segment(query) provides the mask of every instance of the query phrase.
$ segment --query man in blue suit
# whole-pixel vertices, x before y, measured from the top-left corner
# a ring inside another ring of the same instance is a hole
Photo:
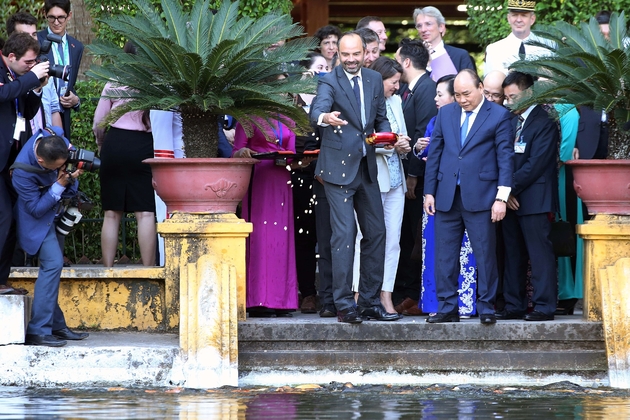
[[[354,32],[348,32],[339,39],[339,55],[341,64],[325,77],[319,79],[316,99],[311,105],[310,119],[321,127],[322,142],[315,174],[323,184],[330,209],[332,261],[332,294],[339,322],[360,323],[365,318],[389,321],[399,319],[398,314],[388,314],[380,303],[380,295],[383,278],[385,251],[385,229],[383,208],[378,184],[375,151],[374,147],[365,143],[366,134],[391,131],[387,117],[382,78],[379,73],[363,67],[365,46],[360,36]],[[361,243],[361,269],[358,301],[356,310],[352,289],[352,271],[356,233],[355,210],[363,236]]]
[[[84,48],[83,44],[75,38],[67,34],[66,28],[69,21],[72,17],[71,5],[70,0],[46,0],[44,4],[44,11],[49,24],[48,28],[38,32],[37,36],[40,43],[44,42],[49,32],[62,37],[62,43],[58,44],[54,42],[48,54],[48,58],[51,63],[62,66],[70,66],[68,80],[65,81],[59,78],[52,78],[50,82],[54,83],[56,89],[59,96],[59,101],[62,106],[64,136],[70,140],[71,110],[79,111],[80,101],[74,89],[78,74]]]
[[[557,270],[555,257],[549,235],[551,231],[551,222],[548,214],[558,211],[558,186],[557,159],[559,139],[559,131],[557,125],[540,105],[534,105],[524,109],[513,109],[515,132],[514,152],[515,170],[513,178],[513,186],[508,202],[508,208],[506,216],[502,223],[503,233],[506,242],[505,261],[505,272],[503,288],[506,303],[505,310],[496,315],[501,319],[525,319],[531,321],[542,321],[553,320],[557,299]],[[530,75],[514,71],[509,73],[503,83],[504,92],[510,107],[535,83]],[[532,299],[534,310],[526,315],[528,301],[526,290],[526,280],[528,255],[531,262],[533,292]]]
[[[496,233],[492,223],[502,220],[506,213],[506,205],[512,184],[513,164],[513,132],[510,113],[504,108],[484,99],[483,86],[477,74],[471,70],[467,69],[458,73],[454,83],[456,103],[446,105],[439,110],[431,142],[431,150],[427,162],[425,177],[425,199],[424,208],[427,213],[435,216],[436,246],[435,250],[436,283],[439,305],[437,314],[428,318],[430,323],[459,322],[458,305],[458,281],[460,248],[465,229],[467,230],[478,265],[477,308],[482,324],[494,324],[496,320],[494,313],[494,301],[498,283],[498,273],[495,253]]]
[[[63,313],[58,304],[58,297],[60,277],[63,266],[63,255],[56,231],[56,220],[64,210],[61,200],[75,195],[77,191],[76,179],[83,171],[78,169],[71,173],[65,172],[65,166],[68,155],[69,142],[58,135],[39,132],[26,143],[12,166],[12,182],[18,196],[15,212],[18,242],[25,252],[32,255],[39,254],[40,267],[35,287],[32,315],[26,333],[25,344],[58,347],[65,345],[67,340],[80,340],[87,337],[88,333],[76,333],[67,328]]]

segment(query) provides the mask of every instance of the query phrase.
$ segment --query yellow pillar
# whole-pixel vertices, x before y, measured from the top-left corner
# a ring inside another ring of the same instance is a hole
[[[630,389],[630,281],[630,258],[621,258],[615,264],[600,269],[603,325],[607,351],[608,363],[608,371],[610,387]]]
[[[158,225],[158,231],[165,239],[165,266],[167,282],[179,286],[179,325],[180,347],[185,386],[191,388],[212,388],[227,385],[238,386],[238,355],[237,322],[245,319],[245,240],[252,231],[252,224],[238,218],[232,214],[175,214],[172,218]],[[171,300],[178,291],[172,290]]]
[[[630,258],[630,216],[622,216],[597,214],[594,219],[577,226],[577,232],[584,240],[584,319],[590,321],[602,321],[600,269],[613,264],[621,258]]]

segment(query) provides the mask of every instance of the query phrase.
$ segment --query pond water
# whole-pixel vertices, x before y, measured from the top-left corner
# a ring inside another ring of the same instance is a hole
[[[288,420],[307,419],[382,419],[386,420],[421,419],[456,419],[461,420],[484,419],[547,419],[551,418],[586,419],[630,419],[630,392],[601,388],[582,388],[569,383],[561,383],[541,388],[452,386],[407,387],[373,386],[355,386],[333,383],[322,387],[315,385],[275,388],[234,388],[204,391],[181,389],[136,389],[114,388],[86,389],[44,389],[0,387],[0,419],[159,419],[164,418],[187,419],[268,419]]]

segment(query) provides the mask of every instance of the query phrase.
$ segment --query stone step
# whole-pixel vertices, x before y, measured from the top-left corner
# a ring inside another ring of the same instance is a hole
[[[0,328],[0,345],[15,344],[20,344],[24,343],[26,328],[30,320],[32,300],[32,297],[27,295],[0,295],[0,313],[2,324]]]
[[[301,371],[325,367],[332,370],[347,371],[353,370],[423,372],[546,372],[550,374],[562,373],[605,376],[608,366],[601,322],[583,322],[579,316],[561,317],[551,322],[501,321],[492,326],[481,325],[477,319],[463,320],[459,323],[429,324],[422,318],[408,318],[395,322],[365,322],[359,325],[342,324],[333,319],[323,319],[316,316],[298,314],[292,319],[250,319],[239,324],[239,368],[243,373],[267,370]]]

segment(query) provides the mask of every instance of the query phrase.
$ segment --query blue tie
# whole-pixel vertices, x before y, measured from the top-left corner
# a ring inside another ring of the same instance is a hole
[[[355,76],[352,78],[353,84],[353,89],[359,110],[361,110],[361,100],[359,84],[359,76]]]
[[[464,121],[461,127],[460,136],[461,147],[462,146],[463,146],[465,142],[467,135],[468,132],[469,118],[472,114],[472,111],[466,111],[466,116]]]

